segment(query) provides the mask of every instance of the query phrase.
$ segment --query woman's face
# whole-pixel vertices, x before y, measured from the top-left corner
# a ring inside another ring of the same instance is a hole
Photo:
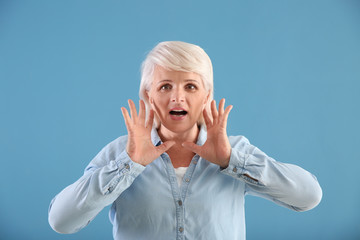
[[[199,119],[210,95],[208,91],[206,91],[201,77],[196,73],[176,71],[170,71],[156,65],[154,72],[154,78],[151,86],[151,90],[147,92],[148,99],[151,106],[162,125],[171,131],[180,133],[191,129]]]

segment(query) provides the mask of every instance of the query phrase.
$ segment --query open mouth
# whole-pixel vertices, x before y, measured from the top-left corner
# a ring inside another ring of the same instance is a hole
[[[187,111],[183,110],[174,110],[170,111],[170,114],[174,116],[183,116],[187,114]]]

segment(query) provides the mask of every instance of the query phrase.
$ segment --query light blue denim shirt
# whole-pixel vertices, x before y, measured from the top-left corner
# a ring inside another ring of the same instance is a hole
[[[113,235],[115,240],[150,239],[158,240],[167,239],[194,239],[198,240],[221,239],[245,239],[244,196],[248,194],[259,196],[296,211],[304,211],[313,208],[321,201],[322,191],[314,175],[295,165],[278,162],[273,159],[254,146],[243,136],[230,136],[229,140],[232,147],[229,165],[225,170],[195,154],[185,174],[180,189],[178,184],[173,166],[169,156],[165,153],[145,167],[132,161],[126,151],[127,136],[122,136],[113,141],[101,150],[86,168],[83,176],[74,183],[63,190],[52,200],[49,210],[49,223],[54,230],[61,233],[74,233],[86,226],[105,206],[112,204],[109,215],[113,228]],[[202,145],[206,140],[206,128],[202,125],[198,138],[197,144]],[[162,143],[157,132],[154,128],[151,135],[154,146]]]

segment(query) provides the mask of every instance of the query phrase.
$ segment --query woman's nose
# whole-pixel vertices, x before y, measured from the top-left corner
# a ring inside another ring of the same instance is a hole
[[[173,93],[171,97],[171,101],[174,102],[184,102],[185,100],[185,96],[184,92],[180,90],[175,90],[177,91],[173,91]]]

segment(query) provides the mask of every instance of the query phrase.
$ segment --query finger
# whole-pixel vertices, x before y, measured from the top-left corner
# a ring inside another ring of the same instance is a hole
[[[216,124],[218,120],[218,112],[216,108],[216,102],[214,99],[211,103],[211,109],[213,120],[213,124]]]
[[[224,112],[225,99],[224,98],[220,100],[219,105],[219,115],[222,116]]]
[[[207,113],[206,106],[203,111],[203,115],[204,121],[207,127],[211,126],[212,125],[212,121],[209,116],[208,111]]]
[[[223,115],[223,119],[222,117],[221,124],[222,124],[224,128],[226,128],[229,114],[233,107],[233,105],[229,105],[225,110],[224,114]]]
[[[202,146],[196,145],[195,143],[191,142],[186,142],[182,143],[182,146],[187,149],[199,155],[200,157],[201,155]]]
[[[137,120],[137,114],[136,107],[134,103],[130,98],[128,101],[128,102],[130,110],[131,118],[134,122],[135,121]]]
[[[143,100],[139,100],[139,119],[141,124],[145,124],[145,117],[146,115],[145,104]]]
[[[146,125],[146,128],[150,128],[151,129],[153,124],[154,116],[154,111],[151,109],[149,112],[149,114]]]
[[[162,144],[156,147],[157,150],[159,154],[160,155],[165,152],[172,147],[175,143],[175,141],[167,141]]]
[[[129,132],[131,121],[129,114],[126,108],[125,107],[121,107],[122,114],[125,121],[125,124],[128,131]]]

